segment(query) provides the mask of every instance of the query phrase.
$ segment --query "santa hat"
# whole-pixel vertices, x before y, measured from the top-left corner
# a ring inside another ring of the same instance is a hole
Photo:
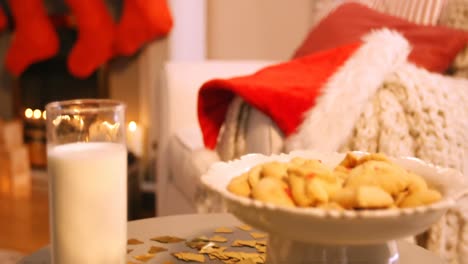
[[[408,42],[399,33],[386,29],[381,29],[368,34],[359,42],[316,53],[297,59],[265,68],[251,75],[226,79],[217,79],[206,82],[198,92],[198,117],[204,140],[205,146],[211,149],[215,147],[220,129],[224,121],[229,104],[238,95],[251,105],[269,116],[285,134],[290,149],[311,148],[322,151],[336,151],[347,137],[342,135],[350,135],[355,123],[368,99],[374,94],[387,75],[392,72],[407,59],[410,49]],[[312,138],[308,135],[320,135]]]

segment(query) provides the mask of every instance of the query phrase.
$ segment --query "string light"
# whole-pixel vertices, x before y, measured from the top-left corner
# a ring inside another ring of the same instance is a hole
[[[28,107],[25,111],[25,117],[28,118],[32,118],[33,116],[33,110],[29,108]]]
[[[39,109],[35,109],[33,113],[34,120],[35,119],[40,119],[42,115],[42,113]]]
[[[128,127],[129,131],[134,132],[137,130],[137,126],[136,122],[132,121],[130,123],[129,121]]]

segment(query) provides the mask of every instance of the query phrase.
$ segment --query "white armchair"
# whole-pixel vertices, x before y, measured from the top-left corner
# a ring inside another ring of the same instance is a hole
[[[162,74],[162,81],[159,91],[158,113],[160,124],[158,145],[157,172],[157,185],[156,195],[158,216],[189,213],[196,213],[195,196],[199,178],[213,162],[220,160],[215,151],[204,149],[201,132],[198,125],[197,112],[197,96],[198,90],[205,81],[216,78],[225,78],[249,74],[275,62],[271,61],[208,61],[195,62],[170,62],[165,65]],[[269,126],[269,120],[259,113],[250,119],[254,125],[265,123]],[[260,152],[263,147],[258,145],[261,141],[256,144],[252,144],[254,152]],[[262,135],[262,131],[257,131],[256,135]]]

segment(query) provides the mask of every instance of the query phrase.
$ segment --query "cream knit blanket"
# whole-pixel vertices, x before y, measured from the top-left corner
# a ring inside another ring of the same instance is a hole
[[[406,64],[390,76],[367,105],[355,125],[353,133],[341,150],[363,150],[371,152],[381,152],[394,156],[414,156],[426,161],[442,166],[454,168],[463,172],[468,176],[467,158],[468,150],[468,80],[453,78],[427,72],[410,64]],[[449,263],[468,263],[468,199],[459,202],[458,207],[450,211],[429,231],[425,246],[442,257]]]

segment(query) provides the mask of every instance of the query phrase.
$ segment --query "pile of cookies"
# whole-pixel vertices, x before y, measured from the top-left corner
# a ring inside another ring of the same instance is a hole
[[[328,167],[319,160],[308,159],[297,157],[292,159],[288,162],[275,161],[257,165],[245,173],[232,179],[226,189],[235,194],[282,206],[296,207],[314,207],[345,210],[360,209],[378,209],[415,207],[429,204],[439,201],[442,197],[440,192],[430,187],[426,181],[421,176],[407,170],[389,160],[384,154],[370,154],[360,157],[348,153],[342,161],[334,168]]]

